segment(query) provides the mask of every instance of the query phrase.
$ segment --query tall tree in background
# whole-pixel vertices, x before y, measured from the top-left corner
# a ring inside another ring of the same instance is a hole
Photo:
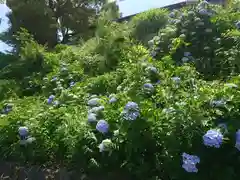
[[[27,29],[33,36],[36,41],[41,44],[46,44],[50,47],[54,47],[59,41],[59,33],[62,37],[62,41],[65,43],[68,42],[69,38],[74,35],[79,35],[82,39],[87,38],[91,36],[94,32],[89,31],[89,27],[96,18],[101,8],[107,2],[104,0],[20,0],[7,0],[7,5],[12,11],[8,15],[10,22],[10,27],[6,33],[4,34],[2,39],[7,43],[16,47],[17,43],[14,37],[21,27]]]

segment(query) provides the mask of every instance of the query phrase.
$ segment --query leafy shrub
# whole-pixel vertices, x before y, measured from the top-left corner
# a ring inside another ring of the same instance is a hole
[[[154,36],[157,35],[157,31],[162,28],[164,28],[167,23],[168,17],[168,11],[164,9],[153,9],[139,14],[133,17],[129,24],[132,29],[131,32],[133,37],[139,41],[146,45],[149,40]]]
[[[194,63],[198,71],[202,73],[207,78],[228,76],[230,74],[238,73],[239,69],[239,65],[237,61],[239,54],[234,50],[238,49],[239,41],[239,32],[236,23],[239,19],[239,12],[234,12],[230,9],[223,9],[218,6],[211,5],[204,1],[194,8],[185,8],[179,11],[174,11],[170,13],[169,23],[164,30],[160,28],[159,35],[153,38],[149,43],[152,55],[160,57],[164,56],[167,52],[171,52],[173,58],[178,65],[186,62],[190,62]]]
[[[1,116],[1,124],[0,151],[2,159],[33,163],[61,164],[73,168],[78,168],[89,177],[93,174],[106,179],[113,179],[120,174],[124,174],[124,178],[146,180],[174,179],[178,180],[187,179],[195,180],[206,179],[216,179],[220,180],[237,179],[240,175],[238,169],[240,144],[239,137],[240,78],[238,73],[238,62],[239,30],[233,25],[238,13],[231,9],[227,10],[206,5],[209,9],[213,8],[217,14],[210,17],[199,14],[198,10],[192,9],[184,9],[180,11],[174,11],[169,22],[150,43],[151,47],[148,51],[143,45],[132,42],[128,36],[122,43],[116,43],[116,38],[124,36],[116,33],[122,30],[109,31],[121,25],[106,26],[98,36],[88,41],[81,47],[73,46],[57,47],[55,51],[50,52],[42,51],[44,73],[36,71],[30,75],[24,75],[19,84],[27,82],[35,84],[39,87],[37,94],[18,97],[10,87],[14,87],[19,91],[24,91],[18,87],[26,87],[30,85],[18,86],[15,80],[7,82],[4,79],[0,85],[4,99],[0,102]],[[26,50],[23,57],[36,57],[35,53],[40,51],[30,51]],[[202,47],[209,46],[209,52],[204,49],[196,49],[196,45]],[[183,56],[193,62],[187,63],[182,61]],[[197,22],[204,22],[204,27],[198,27]],[[220,12],[226,11],[231,13],[220,16]],[[211,28],[213,32],[207,31],[202,31],[207,28]],[[212,41],[219,37],[221,41]],[[182,22],[177,18],[182,15]],[[209,57],[212,61],[206,61]]]

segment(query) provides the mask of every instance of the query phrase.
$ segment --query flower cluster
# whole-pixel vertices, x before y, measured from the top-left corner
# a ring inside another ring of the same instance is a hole
[[[2,113],[5,114],[7,114],[12,111],[13,105],[11,104],[6,104],[4,108],[2,109]]]
[[[137,119],[140,115],[138,104],[134,102],[128,102],[125,106],[125,107],[122,113],[124,119],[127,120],[133,121]]]
[[[51,104],[54,100],[55,96],[54,95],[50,95],[47,101],[48,104]]]
[[[147,83],[143,85],[143,89],[146,94],[152,94],[154,91],[154,87],[151,83]]]
[[[240,31],[240,22],[239,20],[236,24],[237,29],[239,29]]]
[[[26,126],[23,126],[19,127],[18,131],[20,138],[20,144],[23,145],[31,144],[34,140],[35,142],[35,138],[30,136],[29,135],[29,130]]]
[[[89,105],[88,116],[88,122],[90,123],[99,121],[98,120],[98,116],[103,112],[104,108],[105,107],[100,105],[100,100],[97,96],[93,95],[94,96],[91,96],[89,101],[87,103],[88,107]]]
[[[106,139],[102,141],[98,147],[99,147],[99,151],[102,152],[111,150],[113,142],[112,144],[112,141],[110,139]]]
[[[209,147],[220,148],[223,142],[223,135],[220,131],[219,129],[211,129],[210,131],[209,129],[205,135],[203,135],[203,141],[204,145]],[[190,154],[183,153],[182,158],[183,156],[183,163],[182,167],[188,172],[198,172],[198,168],[197,170],[196,165],[198,163],[200,163],[200,158],[196,156],[188,155]],[[236,133],[236,139],[235,146],[240,152],[240,128]],[[221,124],[217,127],[221,127],[224,129],[225,133],[228,133],[226,124]]]
[[[223,141],[223,136],[221,132],[217,130],[209,130],[203,137],[203,139],[204,145],[217,148],[221,148],[220,147]]]
[[[236,133],[236,141],[235,146],[240,152],[240,128]]]
[[[182,160],[183,162],[182,167],[188,172],[196,172],[194,173],[198,172],[198,170],[196,166],[197,163],[200,163],[200,158],[198,156],[192,155],[186,154],[188,153],[183,153],[182,156]]]
[[[99,120],[97,123],[96,128],[99,132],[103,133],[107,133],[109,129],[109,123],[108,125],[107,121],[103,120]]]
[[[117,97],[113,94],[112,94],[109,96],[110,100],[109,98],[109,103],[113,103],[117,102]]]

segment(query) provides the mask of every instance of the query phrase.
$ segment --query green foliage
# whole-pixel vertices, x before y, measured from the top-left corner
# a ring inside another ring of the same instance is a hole
[[[212,15],[208,15],[199,13],[200,7],[190,8],[185,8],[179,11],[173,11],[171,14],[172,18],[168,19],[170,23],[164,29],[160,29],[158,36],[155,36],[149,43],[152,53],[160,58],[170,51],[176,64],[181,64],[187,61],[195,64],[198,71],[204,74],[205,78],[224,77],[230,74],[235,74],[239,72],[239,61],[238,63],[239,54],[237,51],[239,44],[239,32],[237,29],[236,23],[239,19],[239,11],[233,11],[231,8],[227,9],[219,8],[221,7],[207,4],[206,7]],[[191,53],[190,57],[184,57],[184,52]]]
[[[130,26],[132,27],[132,36],[142,43],[147,44],[147,43],[153,36],[157,35],[157,31],[161,28],[165,27],[166,24],[168,19],[167,16],[168,11],[164,9],[153,9],[139,14],[134,17],[133,18],[130,22]]]
[[[198,14],[197,7],[185,8],[168,15],[166,10],[152,10],[135,17],[130,23],[119,24],[102,17],[98,19],[95,36],[87,41],[78,45],[59,45],[50,51],[38,44],[24,28],[17,36],[20,47],[17,55],[1,55],[0,90],[0,127],[0,148],[1,160],[10,160],[32,164],[47,164],[54,165],[59,164],[79,171],[79,167],[90,179],[93,174],[106,179],[115,179],[120,173],[122,179],[156,180],[165,179],[177,180],[188,179],[194,180],[211,179],[223,180],[239,178],[239,150],[234,147],[236,142],[235,133],[240,128],[239,119],[240,96],[239,55],[239,30],[236,26],[236,21],[240,18],[239,13],[233,8],[224,9],[218,6],[207,6],[208,9],[214,10],[216,14],[209,16]],[[223,122],[226,126],[228,131],[223,134],[224,140],[220,148],[206,147],[203,143],[203,136],[208,130],[218,128]],[[183,152],[199,156],[198,173],[187,173],[182,166],[182,156]],[[18,136],[18,129],[21,125],[28,127],[30,137],[35,137],[34,141],[27,140],[27,144],[20,144],[21,140],[27,137]],[[125,120],[130,117],[125,105],[129,102],[135,102],[139,106],[131,116],[134,120]],[[137,44],[134,38],[143,43],[148,33],[156,33],[155,37],[149,42],[149,50],[142,44]],[[102,134],[96,125],[104,119],[109,125],[108,132]],[[184,52],[189,61],[183,62]],[[91,107],[91,100],[95,100],[95,107]],[[135,32],[130,27],[135,23]],[[217,106],[216,101],[223,103]]]

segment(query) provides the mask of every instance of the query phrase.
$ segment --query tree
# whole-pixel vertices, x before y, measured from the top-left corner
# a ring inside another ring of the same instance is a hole
[[[49,48],[54,47],[60,40],[64,43],[68,42],[70,37],[74,35],[79,35],[82,39],[88,38],[94,33],[88,29],[97,17],[98,13],[103,5],[106,3],[105,0],[25,0],[21,1],[17,0],[7,0],[7,5],[12,11],[8,15],[11,25],[8,31],[4,34],[3,39],[6,43],[16,46],[19,45],[13,37],[20,29],[22,27],[28,30],[33,36],[36,41],[41,44],[47,44]],[[62,40],[58,39],[60,34],[62,36]]]

